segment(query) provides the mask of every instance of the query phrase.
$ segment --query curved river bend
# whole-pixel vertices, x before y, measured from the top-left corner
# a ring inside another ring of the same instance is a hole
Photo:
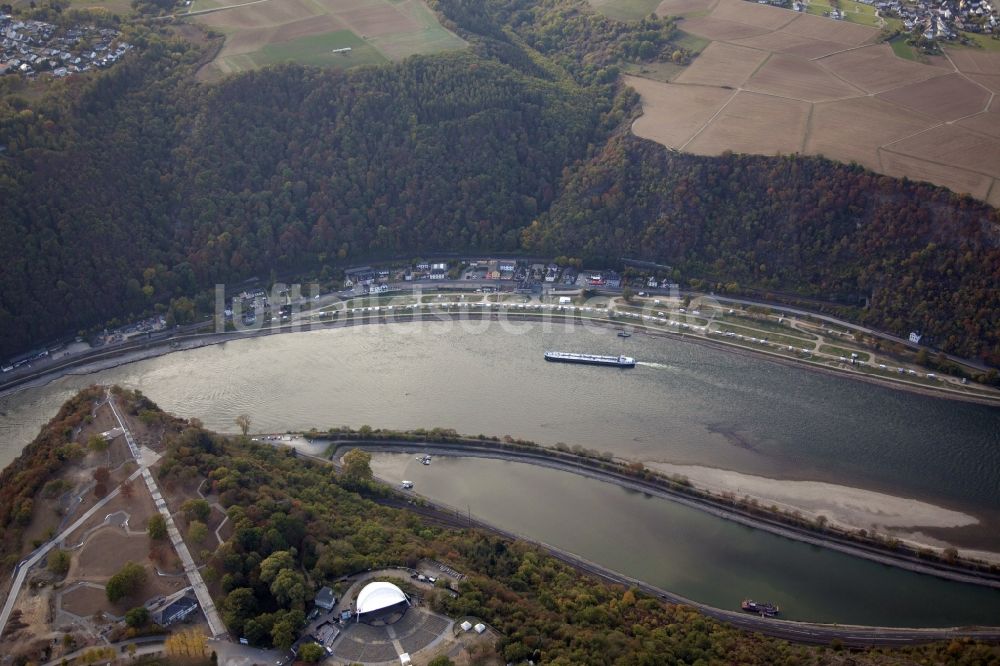
[[[676,503],[562,471],[494,459],[437,457],[426,467],[410,454],[373,454],[373,469],[380,478],[396,481],[411,480],[420,494],[494,525],[504,526],[530,539],[543,542],[683,596],[721,608],[735,609],[744,597],[778,602],[786,619],[834,623],[919,627],[1000,624],[1000,590],[959,584],[882,565],[745,527]]]
[[[871,498],[916,498],[939,513],[920,513],[898,523],[910,533],[976,548],[1000,549],[1000,409],[916,395],[667,338],[617,338],[611,330],[568,326],[487,322],[437,322],[354,327],[248,339],[163,356],[84,376],[71,376],[0,398],[0,464],[6,465],[77,388],[99,381],[139,388],[167,411],[200,419],[210,428],[233,432],[235,415],[251,413],[254,430],[273,431],[367,424],[389,428],[449,427],[464,433],[509,434],[549,445],[564,442],[654,464],[682,465],[694,481],[723,469],[737,472],[734,490],[743,492],[773,478],[772,487],[804,487],[848,516],[866,501],[868,519],[878,522],[883,504]],[[647,510],[675,516],[654,522],[616,520],[590,532],[591,545],[577,554],[598,561],[601,543],[626,543],[610,533],[631,524],[635,539],[632,560],[615,567],[640,578],[638,562],[664,561],[661,524],[677,520],[674,507],[651,509],[655,502],[639,498]],[[695,562],[759,562],[738,549],[755,533],[703,515],[690,528],[707,544],[698,557],[680,558],[676,574],[692,575]],[[541,352],[548,349],[632,355],[641,362],[633,371],[544,363]],[[754,566],[772,585],[804,559],[795,553],[779,567]],[[621,491],[608,491],[590,503],[629,512],[618,503],[637,501]],[[916,576],[925,605],[940,604],[939,582]],[[492,521],[529,535],[528,512]],[[815,591],[808,615],[837,606]],[[1000,623],[994,602],[972,603]],[[836,569],[851,572],[855,562],[844,555]],[[520,467],[505,478],[520,480],[529,473]],[[573,509],[597,491],[588,485]],[[786,480],[820,482],[843,487],[809,484],[789,484]],[[727,598],[753,592],[742,588],[727,593]],[[758,551],[764,561],[776,544]],[[882,574],[868,579],[881,589]],[[675,584],[662,585],[685,595]]]

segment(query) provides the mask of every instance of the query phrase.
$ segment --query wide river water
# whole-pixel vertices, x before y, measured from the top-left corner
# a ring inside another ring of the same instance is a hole
[[[357,327],[246,339],[162,356],[83,376],[71,376],[0,398],[0,464],[6,465],[77,388],[93,383],[116,383],[140,389],[167,411],[200,419],[210,428],[233,432],[235,416],[250,413],[255,431],[370,425],[395,428],[446,426],[468,434],[509,434],[547,444],[564,442],[643,461],[719,468],[774,479],[819,481],[910,498],[974,516],[983,522],[960,532],[969,545],[996,548],[1000,511],[1000,409],[912,394],[681,341],[637,335],[623,340],[607,329],[497,322],[439,322]],[[658,524],[633,521],[605,525],[588,520],[592,551],[573,550],[599,562],[600,548],[623,543],[619,532],[631,523],[637,542],[632,557],[653,565],[670,539],[659,537]],[[751,532],[702,515],[692,523],[721,560],[756,562],[738,550]],[[548,349],[633,355],[641,362],[633,371],[544,363],[541,352]],[[636,497],[564,474],[558,485],[590,488],[580,496],[600,505],[636,502]],[[510,513],[499,525],[528,534],[528,514]],[[677,506],[638,497],[664,516],[676,515]],[[938,604],[937,581],[916,576],[928,586],[924,604]],[[811,552],[808,548],[787,544],[786,552]],[[509,479],[529,474],[519,465]],[[519,494],[513,482],[508,485],[512,499]],[[581,512],[581,500],[565,509]]]
[[[594,562],[684,596],[719,608],[736,609],[744,597],[779,603],[785,619],[886,626],[955,626],[1000,623],[1000,590],[958,584],[889,567],[742,526],[676,503],[562,471],[505,461],[476,458],[437,457],[426,467],[409,454],[374,454],[372,467],[380,478],[396,482],[406,479],[415,483],[414,490],[465,515],[467,511],[490,524],[506,526],[521,535],[582,556]]]

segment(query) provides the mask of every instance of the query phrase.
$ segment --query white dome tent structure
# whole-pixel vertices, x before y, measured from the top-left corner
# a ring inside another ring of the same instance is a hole
[[[386,582],[373,582],[366,585],[359,594],[356,601],[356,621],[371,621],[378,620],[387,616],[405,611],[410,605],[408,598],[396,585]]]

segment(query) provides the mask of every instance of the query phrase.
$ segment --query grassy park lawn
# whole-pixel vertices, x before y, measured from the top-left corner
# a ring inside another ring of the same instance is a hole
[[[820,346],[818,351],[821,353],[840,357],[851,358],[851,354],[857,354],[859,360],[867,362],[870,361],[870,354],[854,349],[843,348],[825,344]]]
[[[914,61],[918,61],[917,55],[913,48],[908,44],[907,44],[904,36],[901,35],[894,38],[889,42],[894,54],[898,57],[907,60]]]
[[[982,34],[963,32],[962,35],[984,50],[992,52],[1000,52],[1000,39],[995,39],[991,36]],[[951,47],[949,43],[949,48]]]

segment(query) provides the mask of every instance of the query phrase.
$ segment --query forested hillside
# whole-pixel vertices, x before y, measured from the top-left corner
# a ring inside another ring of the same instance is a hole
[[[675,28],[669,19],[622,24],[589,12],[585,0],[437,0],[443,21],[473,44],[470,52],[412,59],[401,64],[343,72],[285,66],[237,76],[210,87],[194,80],[202,49],[169,34],[134,25],[125,29],[137,53],[92,80],[74,77],[56,85],[48,96],[31,101],[0,87],[0,93],[0,314],[0,359],[54,337],[159,307],[190,314],[190,298],[213,285],[271,272],[324,271],[376,257],[445,251],[540,251],[614,260],[627,253],[677,264],[684,277],[819,296],[872,296],[866,320],[899,333],[921,328],[949,351],[999,360],[997,212],[966,198],[815,159],[680,157],[625,135],[636,108],[635,97],[616,83],[619,61],[686,60],[689,54],[674,45]]]
[[[738,292],[742,286],[859,304],[870,297],[870,308],[860,311],[863,322],[903,335],[910,330],[922,331],[945,349],[970,356],[981,355],[1000,365],[1000,218],[990,206],[931,185],[907,182],[816,158],[723,155],[715,160],[669,152],[624,132],[607,143],[601,155],[574,171],[548,215],[524,231],[524,247],[533,252],[563,253],[609,261],[624,256],[667,262],[686,275],[703,279],[706,290]]]

